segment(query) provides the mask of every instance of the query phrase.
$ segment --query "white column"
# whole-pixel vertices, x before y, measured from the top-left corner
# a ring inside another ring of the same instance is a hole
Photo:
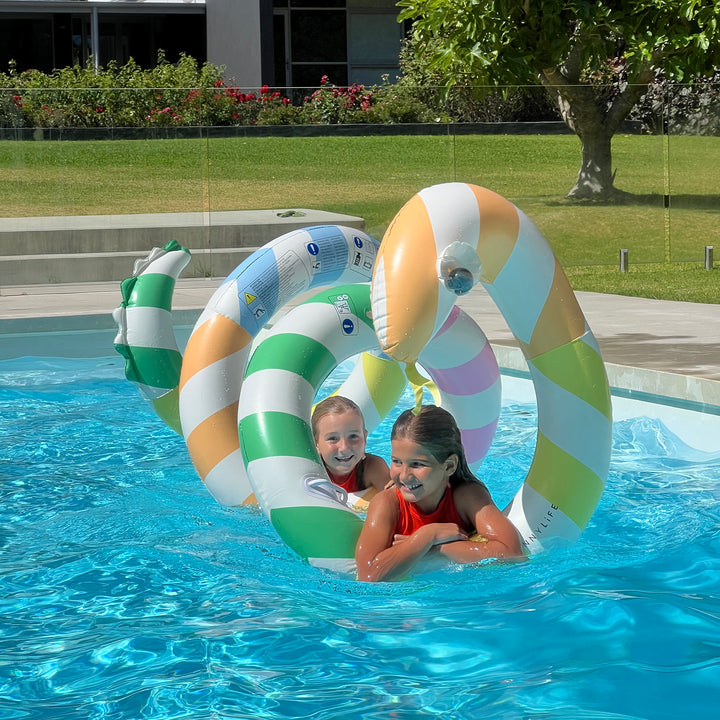
[[[90,35],[91,45],[91,52],[93,56],[94,67],[96,72],[99,70],[100,63],[99,52],[99,33],[98,10],[94,5],[91,9]]]
[[[260,0],[206,0],[207,54],[209,62],[226,67],[225,77],[228,82],[241,88],[258,89],[261,85],[261,41],[260,18]]]

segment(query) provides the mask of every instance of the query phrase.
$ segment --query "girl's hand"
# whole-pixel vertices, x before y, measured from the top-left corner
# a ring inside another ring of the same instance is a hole
[[[461,540],[468,540],[468,535],[454,523],[433,523],[417,530],[424,535],[430,535],[427,539],[431,545],[438,545]],[[413,537],[408,535],[395,534],[393,538],[393,546],[401,544]]]
[[[424,527],[432,529],[434,537],[433,545],[438,545],[458,541],[467,540],[468,536],[456,523],[435,523]]]

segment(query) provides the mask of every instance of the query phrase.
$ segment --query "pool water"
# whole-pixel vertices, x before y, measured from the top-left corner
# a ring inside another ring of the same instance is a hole
[[[166,429],[123,376],[121,357],[84,360],[24,358],[0,362],[0,465],[2,501],[0,505],[0,717],[70,719],[206,718],[511,719],[708,718],[717,716],[720,697],[720,453],[693,449],[658,420],[643,415],[615,422],[613,463],[607,489],[589,527],[575,546],[518,564],[455,567],[404,582],[366,585],[304,565],[280,541],[257,508],[224,509],[214,502],[194,473],[182,439]],[[496,442],[480,473],[500,506],[519,488],[532,456],[536,424],[534,403],[505,401]],[[389,419],[371,438],[370,450],[387,457]]]

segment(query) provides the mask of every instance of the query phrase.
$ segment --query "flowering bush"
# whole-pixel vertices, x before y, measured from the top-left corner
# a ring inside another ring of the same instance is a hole
[[[327,75],[321,78],[321,86],[310,95],[304,98],[303,116],[307,122],[316,123],[332,124],[366,122],[363,116],[372,106],[376,93],[374,88],[367,91],[363,85],[354,84],[348,87],[338,87],[329,83],[329,79]]]
[[[261,125],[364,123],[428,122],[437,120],[436,115],[409,90],[386,84],[369,87],[357,84],[346,87],[333,86],[324,75],[320,87],[294,106],[287,97],[265,85],[254,93],[226,84],[222,76],[222,69],[209,63],[199,66],[193,58],[183,55],[176,65],[168,63],[160,52],[156,67],[144,71],[132,59],[122,67],[113,62],[96,72],[92,66],[63,68],[48,74],[32,70],[17,74],[11,66],[9,73],[0,75],[0,127],[120,127]]]
[[[11,68],[9,74],[0,74],[0,126],[21,127],[127,127],[189,125],[242,125],[256,123],[262,111],[291,103],[288,99],[264,85],[257,93],[247,93],[225,84],[221,69],[207,62],[200,68],[192,57],[184,56],[174,65],[167,63],[161,52],[156,67],[144,71],[132,60],[121,67],[112,62],[98,72],[91,67],[74,66],[47,74],[32,70],[18,74]]]

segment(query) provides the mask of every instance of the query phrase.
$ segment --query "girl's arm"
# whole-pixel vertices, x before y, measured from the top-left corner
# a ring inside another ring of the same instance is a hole
[[[404,575],[436,545],[467,539],[467,535],[453,523],[440,523],[424,526],[401,542],[393,544],[394,534],[399,515],[399,506],[396,494],[394,489],[388,489],[378,494],[371,500],[367,516],[356,547],[356,560],[359,580],[371,582],[396,579]]]
[[[517,530],[493,502],[485,486],[479,483],[470,483],[456,488],[454,492],[454,500],[459,513],[475,527],[476,531],[483,539],[479,541],[469,540],[444,545],[438,549],[441,554],[456,563],[470,563],[489,558],[508,559],[524,557]]]
[[[388,487],[390,482],[390,475],[388,466],[384,459],[378,456],[367,452],[364,462],[363,471],[363,480],[366,488],[374,487],[378,492]]]

